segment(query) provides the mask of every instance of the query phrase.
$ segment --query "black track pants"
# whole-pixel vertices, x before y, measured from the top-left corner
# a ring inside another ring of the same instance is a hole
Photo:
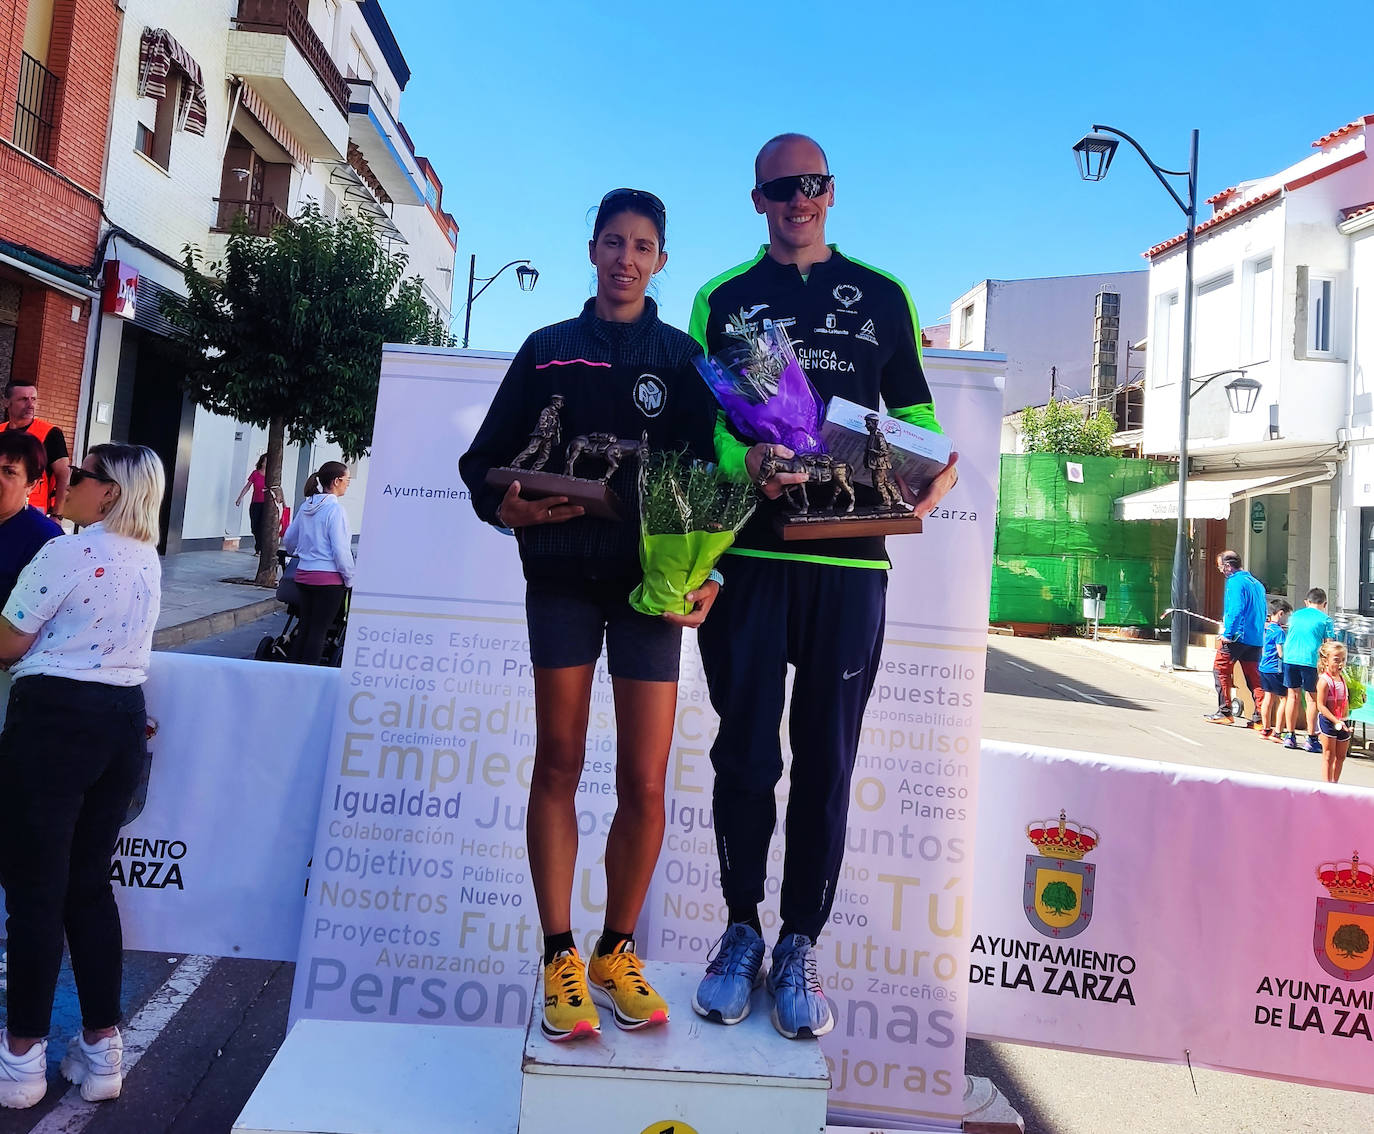
[[[776,823],[775,787],[784,771],[780,735],[788,663],[795,667],[789,726],[792,755],[780,913],[789,929],[817,939],[829,915],[843,858],[851,779],[864,711],[880,661],[885,615],[887,571],[730,555],[720,566],[727,581],[698,635],[713,706],[722,720],[711,754],[715,774],[713,809],[724,896],[735,907],[758,903],[764,898],[768,845]]]

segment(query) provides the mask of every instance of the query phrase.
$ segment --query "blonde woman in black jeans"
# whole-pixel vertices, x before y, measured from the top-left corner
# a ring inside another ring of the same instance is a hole
[[[122,935],[108,874],[115,843],[138,781],[146,740],[143,690],[160,603],[159,511],[166,481],[159,457],[144,446],[99,445],[72,472],[65,514],[84,530],[50,540],[23,571],[0,615],[0,663],[9,665],[14,679],[0,743],[0,870],[8,916],[8,997],[6,1026],[0,1032],[0,1106],[23,1108],[37,1104],[45,1095],[47,1036],[65,937],[80,1000],[83,1029],[72,1039],[60,1069],[88,1102],[118,1097],[122,1084],[121,1010]]]

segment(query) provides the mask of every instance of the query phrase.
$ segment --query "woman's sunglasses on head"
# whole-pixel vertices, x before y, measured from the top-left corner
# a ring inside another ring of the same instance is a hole
[[[619,200],[639,200],[646,204],[660,216],[666,216],[666,209],[662,201],[655,195],[649,192],[630,188],[618,188],[610,191],[602,199],[601,204],[602,208]]]
[[[758,184],[757,188],[765,198],[776,203],[790,201],[799,188],[805,197],[813,199],[820,196],[830,188],[834,179],[833,175],[813,173],[789,176],[772,179]]]

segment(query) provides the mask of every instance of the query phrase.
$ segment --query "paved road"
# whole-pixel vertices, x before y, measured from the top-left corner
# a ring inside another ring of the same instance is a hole
[[[279,612],[246,624],[226,633],[216,635],[175,648],[172,652],[178,652],[234,658],[253,658],[255,649],[265,636],[279,636],[283,631],[287,617],[285,612]]]
[[[126,1002],[145,1053],[130,1075],[121,1101],[93,1108],[72,1101],[56,1078],[57,1044],[53,1044],[53,1085],[42,1107],[26,1112],[0,1111],[0,1134],[224,1134],[229,1128],[283,1038],[293,965],[273,962],[129,954]],[[995,637],[989,651],[984,734],[991,738],[1319,780],[1319,757],[1285,751],[1248,731],[1203,724],[1211,699],[1208,692],[1094,652],[1072,640],[1049,642]],[[1374,1132],[1374,1096],[1198,1070],[1195,1092],[1187,1068],[1018,1046],[969,1041],[968,1070],[994,1079],[1018,1109],[1030,1134],[1266,1134],[1279,1131]],[[183,650],[247,658],[264,634],[280,632],[283,616],[276,615]],[[1374,788],[1374,761],[1355,756],[1346,765],[1346,782]],[[69,991],[59,1032],[74,1025]]]
[[[1203,717],[1216,708],[1213,694],[1181,678],[1122,662],[1072,638],[1050,641],[996,636],[989,643],[983,735],[990,740],[1023,741],[1031,744],[1320,781],[1324,778],[1322,757],[1262,740],[1257,730],[1204,723]],[[1355,751],[1346,762],[1341,782],[1374,789],[1374,761]]]

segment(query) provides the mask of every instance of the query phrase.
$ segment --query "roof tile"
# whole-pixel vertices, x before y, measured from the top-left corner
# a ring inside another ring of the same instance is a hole
[[[1218,212],[1208,220],[1197,225],[1195,232],[1199,235],[1205,231],[1250,209],[1278,197],[1282,189],[1276,188],[1249,199],[1231,208]],[[1186,231],[1143,252],[1144,257],[1151,258],[1185,241]]]
[[[1362,127],[1374,124],[1374,115],[1366,115],[1352,121],[1341,127],[1317,139],[1311,144],[1313,148],[1321,148],[1349,134]]]

